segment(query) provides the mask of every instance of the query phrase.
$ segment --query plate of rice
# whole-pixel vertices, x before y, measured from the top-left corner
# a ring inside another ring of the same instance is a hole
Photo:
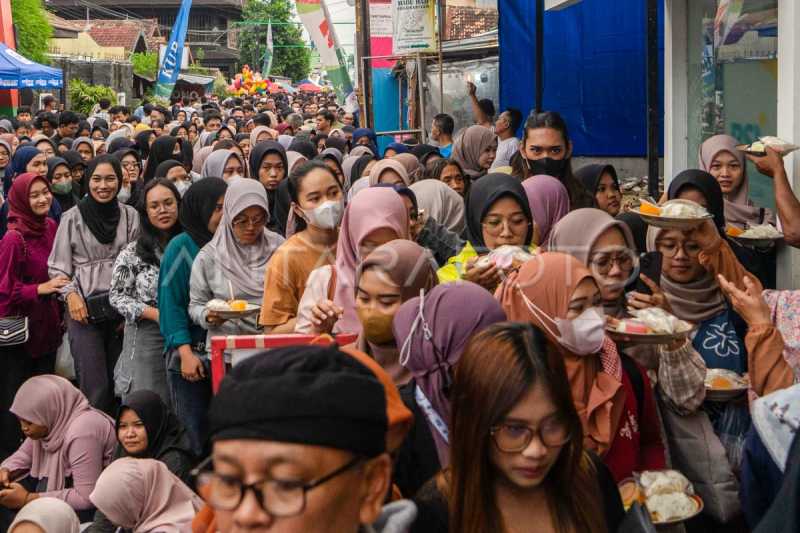
[[[606,326],[607,334],[611,340],[625,342],[629,341],[637,344],[669,344],[682,337],[689,335],[694,329],[695,325],[689,322],[681,320],[660,308],[653,307],[631,312],[633,318],[622,319],[615,324]]]
[[[740,244],[747,246],[770,246],[779,241],[784,239],[784,235],[770,224],[766,223],[765,224],[757,225],[751,227],[746,230],[741,230],[730,225],[726,232],[731,238]]]
[[[248,317],[259,311],[261,307],[257,305],[248,303],[242,300],[235,300],[227,301],[219,299],[215,299],[206,303],[206,308],[217,313],[222,319],[229,320],[240,319]]]
[[[648,510],[654,523],[659,530],[697,516],[704,508],[702,499],[693,493],[693,487],[686,477],[677,470],[659,470],[657,471],[644,471],[640,473],[634,473],[633,477],[622,480],[618,486],[625,508],[630,507],[635,501],[646,504]]]
[[[793,151],[798,150],[798,146],[777,137],[771,136],[760,137],[757,142],[737,145],[736,149],[750,155],[761,157],[766,156],[766,148],[770,147],[780,151],[782,157],[784,157]]]
[[[749,387],[749,379],[745,376],[741,376],[732,371],[724,369],[707,369],[705,378],[706,400],[723,402],[732,400],[740,397],[748,391]]]
[[[661,205],[655,205],[643,200],[638,209],[633,209],[648,225],[663,229],[669,229],[686,231],[694,229],[708,219],[712,219],[713,215],[702,206],[692,201],[676,199],[668,201]]]

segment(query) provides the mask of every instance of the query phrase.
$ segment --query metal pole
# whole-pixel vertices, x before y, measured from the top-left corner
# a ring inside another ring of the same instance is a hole
[[[659,88],[658,59],[658,0],[647,0],[646,9],[647,15],[647,137],[648,177],[648,192],[652,198],[658,200],[660,196],[659,183],[659,135],[660,129],[658,92]]]
[[[544,44],[544,0],[536,0],[536,18],[535,22],[536,26],[535,34],[536,44],[536,62],[535,67],[536,71],[535,100],[535,108],[540,111],[543,109],[543,77],[544,69],[543,64]]]
[[[444,113],[444,102],[443,79],[443,41],[445,37],[446,0],[437,0],[439,21],[438,63],[439,73],[439,96],[440,96],[438,112],[439,114]],[[424,133],[423,132],[421,141],[423,144],[426,140],[426,134]],[[422,123],[421,127],[425,133],[426,130],[426,125]]]
[[[425,89],[427,85],[426,80],[427,60],[423,58],[420,53],[417,60],[418,91],[419,93],[419,128],[424,131],[425,125],[424,126],[426,115],[426,96]],[[419,142],[424,142],[424,137]]]
[[[364,115],[360,125],[363,127],[374,128],[372,117],[372,75],[371,62],[367,64],[366,60],[371,54],[371,39],[369,15],[369,0],[356,0],[357,55],[359,59],[362,70],[359,79],[359,86],[363,96]]]

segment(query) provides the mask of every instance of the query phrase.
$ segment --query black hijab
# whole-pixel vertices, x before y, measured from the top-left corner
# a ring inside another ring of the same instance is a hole
[[[124,202],[125,205],[136,207],[142,193],[144,186],[144,182],[141,176],[141,171],[139,177],[137,180],[130,183],[131,187],[131,194],[127,201]],[[113,153],[114,156],[121,164],[124,157],[129,154],[134,156],[141,167],[142,160],[137,150],[130,148],[117,151]]]
[[[632,233],[635,245],[638,253],[645,253],[647,248],[647,234],[648,226],[637,213],[629,212],[622,212],[615,217],[615,219],[626,224]]]
[[[227,191],[227,183],[220,178],[209,177],[201,180],[191,185],[186,191],[182,199],[179,215],[179,221],[185,233],[187,233],[197,246],[201,248],[210,242],[214,234],[207,228],[219,198]]]
[[[258,175],[261,163],[264,157],[270,153],[277,153],[282,158],[285,170],[285,174],[282,181],[286,181],[288,177],[288,162],[285,149],[279,142],[271,140],[262,141],[252,148],[248,160],[251,178],[259,181]],[[276,190],[266,190],[268,200],[270,216],[271,220],[275,209]]]
[[[483,236],[482,220],[492,205],[502,198],[509,197],[515,200],[522,209],[527,220],[532,223],[532,216],[526,193],[520,181],[514,177],[501,173],[491,173],[473,182],[466,201],[466,238],[478,254],[488,253]],[[533,225],[530,224],[524,241],[526,246],[530,245],[533,233]]]
[[[53,190],[53,195],[61,208],[62,213],[78,204],[79,200],[72,188],[67,194],[57,194]],[[47,159],[47,163],[48,171],[47,176],[47,180],[52,184],[53,175],[57,167],[62,165],[67,167],[69,169],[70,167],[66,160],[58,156]]]
[[[91,138],[92,125],[86,120],[80,120],[79,123],[78,129],[75,135],[75,139],[82,137]],[[82,135],[83,131],[88,132],[86,135]]]
[[[271,212],[271,222],[274,222],[273,230],[282,236],[286,237],[286,228],[292,201],[289,190],[289,179],[284,179],[279,184],[276,190],[274,207]]]
[[[107,153],[114,153],[121,150],[126,149],[133,148],[137,146],[130,140],[124,137],[116,137],[107,143]]]
[[[67,150],[59,156],[66,161],[71,171],[77,166],[80,165],[85,169],[86,166],[81,155],[76,150]],[[80,200],[86,195],[87,187],[86,183],[87,183],[86,175],[84,173],[84,178],[79,181],[73,180],[73,192]]]
[[[335,137],[328,137],[325,142],[325,149],[332,148],[339,150],[343,155],[346,150],[346,145],[347,143],[346,139],[337,136]]]
[[[306,141],[293,141],[288,147],[287,151],[293,151],[299,153],[305,157],[309,160],[313,159],[319,155],[316,145],[310,142]]]
[[[100,126],[97,124],[97,120],[96,120],[91,132],[90,137],[91,139],[91,135],[93,135],[96,130],[101,132],[103,140],[107,139],[110,134],[110,133],[106,127]],[[95,140],[97,139],[92,139]]]
[[[78,205],[82,219],[94,237],[102,244],[109,244],[114,242],[121,215],[120,205],[115,194],[110,201],[103,203],[98,202],[91,193],[87,193]],[[111,165],[117,178],[118,184],[117,193],[122,186],[122,168],[119,161],[113,154],[102,154],[91,160],[82,181],[88,182],[97,166],[103,163],[107,163]]]
[[[575,176],[580,180],[588,191],[593,195],[595,194],[600,181],[603,174],[607,172],[612,176],[613,180],[619,188],[619,183],[616,171],[613,165],[591,164],[583,167],[573,172]]]
[[[100,127],[107,130],[109,126],[108,123],[105,118],[99,117],[95,117],[93,124],[94,127]]]
[[[74,138],[70,137],[64,137],[58,142],[58,146],[64,145],[63,146],[67,147],[68,150],[70,150],[74,141]]]
[[[177,145],[181,145],[179,141],[176,137],[166,136],[160,136],[154,141],[150,151],[143,179],[147,183],[155,177],[157,168],[163,161],[173,160],[182,162],[183,158],[182,147],[180,153],[176,154],[172,153]]]
[[[351,187],[360,179],[362,178],[362,175],[365,170],[367,165],[372,161],[376,161],[380,159],[376,156],[370,155],[364,155],[359,157],[353,165],[351,169],[351,178],[350,183]]]
[[[176,127],[175,127],[170,131],[169,136],[176,137],[180,129],[184,129],[188,137],[189,131],[189,124],[193,124],[190,122],[185,121]]]
[[[183,163],[186,168],[188,172],[191,172],[193,161],[193,155],[194,155],[192,143],[186,139],[181,138],[180,141],[181,147],[181,151],[183,158]]]
[[[197,458],[191,448],[191,444],[187,430],[177,417],[167,407],[157,393],[149,390],[138,390],[128,395],[118,409],[115,422],[115,427],[118,435],[121,416],[126,409],[132,409],[145,426],[148,442],[147,448],[142,454],[130,455],[118,441],[111,460],[127,457],[134,457],[140,459],[154,459],[163,461],[167,452],[177,452],[185,455],[187,459],[196,464]]]
[[[155,132],[151,129],[146,129],[148,130],[143,130],[136,134],[134,138],[140,154],[143,160],[147,159],[149,155],[150,151],[150,146],[149,142],[150,136]]]
[[[155,178],[166,178],[168,173],[172,168],[179,167],[183,170],[186,171],[186,170],[182,162],[174,160],[168,160],[159,164],[155,171]]]
[[[235,137],[235,141],[238,145],[239,144],[244,140],[249,140],[251,135],[247,134],[237,134]]]
[[[433,154],[441,156],[439,148],[428,144],[418,144],[420,145],[413,146],[410,151],[412,155],[418,158],[418,159],[423,166],[427,164],[428,158]]]

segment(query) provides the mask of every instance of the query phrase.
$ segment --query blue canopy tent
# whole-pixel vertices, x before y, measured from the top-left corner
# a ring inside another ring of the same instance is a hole
[[[31,61],[0,42],[0,89],[16,89],[63,88],[63,72],[59,69],[42,65]]]
[[[309,84],[322,88],[322,86],[317,83],[314,82],[307,78],[297,83],[292,85],[292,87],[299,87],[300,85]]]

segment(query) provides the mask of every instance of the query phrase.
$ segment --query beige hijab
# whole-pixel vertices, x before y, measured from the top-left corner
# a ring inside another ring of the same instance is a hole
[[[440,181],[429,179],[412,184],[410,188],[414,193],[417,199],[418,208],[443,225],[449,230],[460,235],[466,224],[464,202],[460,195],[447,185]]]
[[[408,177],[408,183],[413,184],[421,180],[424,173],[424,168],[415,155],[408,153],[406,154],[399,154],[393,157],[392,159],[401,163],[406,170]]]
[[[386,171],[391,169],[398,173],[404,182],[404,186],[407,187],[411,184],[405,167],[400,162],[393,159],[383,159],[378,162],[371,170],[368,178],[369,186],[375,185],[379,183],[380,176]]]
[[[485,127],[480,125],[472,125],[461,135],[455,139],[451,156],[455,160],[459,163],[466,174],[473,180],[481,177],[487,173],[487,169],[482,169],[479,165],[479,160],[482,153],[498,138],[492,131]]]

